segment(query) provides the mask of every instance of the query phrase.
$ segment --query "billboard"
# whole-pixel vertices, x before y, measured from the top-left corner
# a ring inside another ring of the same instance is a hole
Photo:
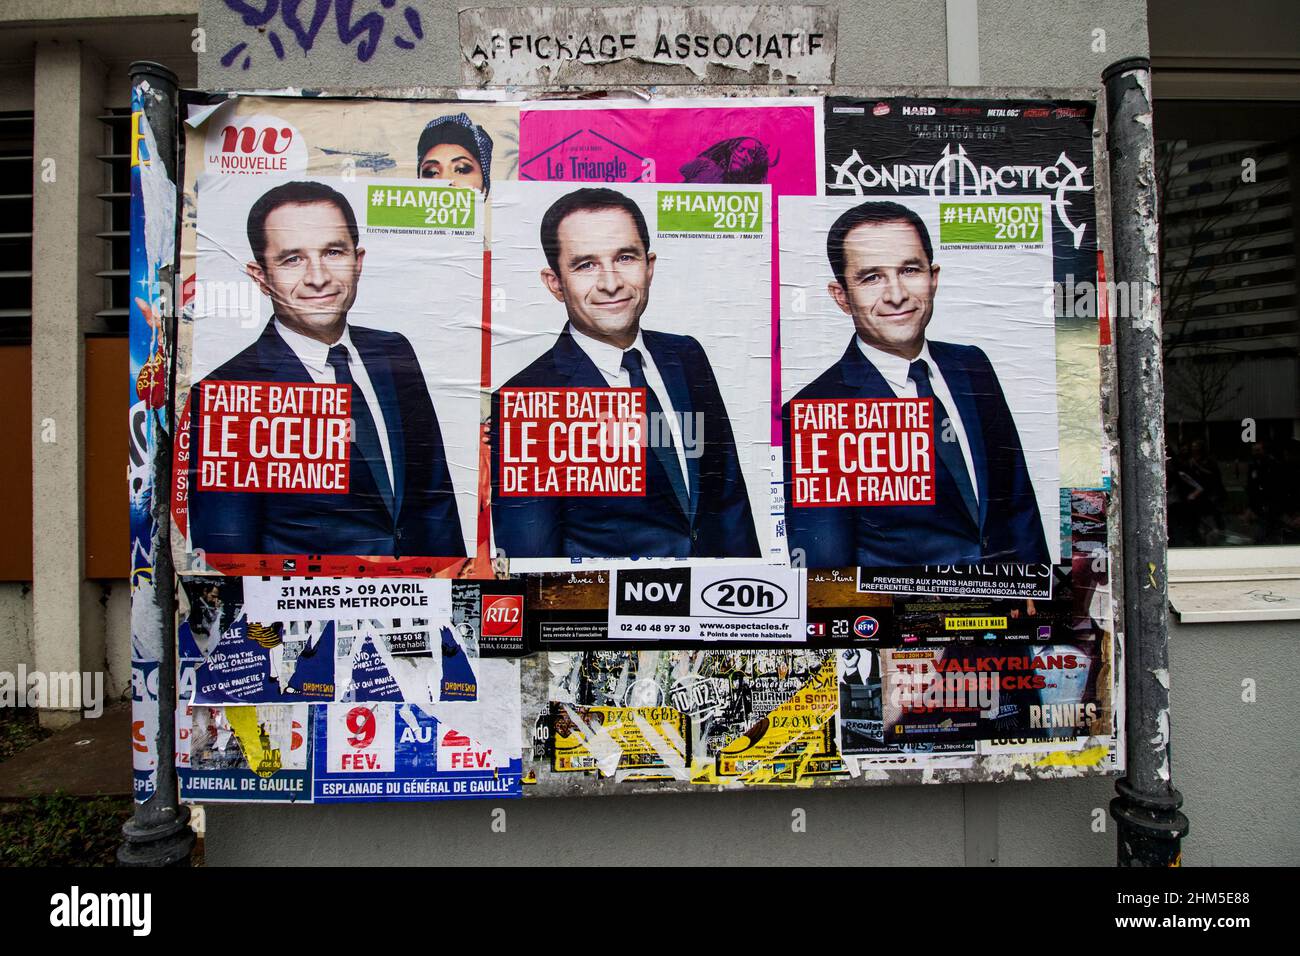
[[[186,799],[302,802],[427,800],[960,779],[943,774],[1063,776],[1117,769],[1120,711],[1109,558],[1113,535],[1101,385],[1108,326],[1076,298],[1098,274],[1091,102],[763,97],[456,102],[281,96],[198,97],[189,107],[180,222],[182,274],[172,548],[182,574],[177,757]],[[156,696],[157,672],[142,668],[134,689],[143,706]],[[151,757],[137,747],[142,791]]]

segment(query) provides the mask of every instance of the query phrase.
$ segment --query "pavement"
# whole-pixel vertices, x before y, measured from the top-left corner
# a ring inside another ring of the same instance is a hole
[[[133,792],[131,729],[131,707],[128,701],[107,707],[99,718],[82,720],[23,750],[0,763],[0,801],[14,801],[59,791],[72,796],[131,796]]]

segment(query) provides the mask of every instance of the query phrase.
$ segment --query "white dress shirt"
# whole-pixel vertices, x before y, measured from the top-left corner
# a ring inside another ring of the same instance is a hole
[[[633,344],[627,350],[596,340],[570,325],[569,331],[576,343],[592,361],[610,386],[616,388],[631,388],[630,374],[622,366],[623,354],[635,347],[640,353],[642,367],[647,383],[658,399],[673,439],[683,485],[689,497],[690,492],[685,449],[681,434],[680,421],[663,380],[639,330]]]
[[[376,392],[358,352],[350,337],[350,328],[345,324],[343,334],[335,344],[346,346],[349,356],[349,370],[354,383],[359,389],[370,410],[375,423],[389,480],[389,487],[395,489],[392,458],[389,442],[387,423],[378,400]],[[295,354],[317,384],[336,384],[334,370],[328,363],[328,354],[332,346],[289,329],[277,317],[274,321],[276,331]]]
[[[980,488],[977,480],[967,434],[956,403],[938,366],[930,354],[927,341],[916,360],[925,362],[928,369],[931,388],[948,413],[950,422],[957,437],[977,504],[980,499]],[[864,356],[878,371],[898,398],[918,398],[916,383],[909,378],[909,372],[912,361],[868,345],[859,337],[855,336],[855,340]],[[942,440],[943,422],[937,422],[936,440]]]

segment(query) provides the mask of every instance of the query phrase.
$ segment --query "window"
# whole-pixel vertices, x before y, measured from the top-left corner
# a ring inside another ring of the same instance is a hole
[[[90,330],[93,334],[128,335],[130,177],[129,153],[131,128],[129,108],[108,109],[98,118],[104,125],[106,151],[97,157],[105,165],[104,190],[97,195],[103,204],[103,230],[96,235],[104,241],[104,268],[96,273],[104,285],[103,308],[95,313],[95,321]]]
[[[1170,545],[1174,547],[1300,545],[1300,311],[1297,307],[1297,198],[1300,194],[1300,103],[1188,100],[1156,101],[1155,116],[1160,198]]]
[[[31,340],[32,274],[32,230],[33,148],[34,128],[32,112],[0,113],[0,343],[8,345],[29,345]]]
[[[105,151],[97,156],[103,167],[103,188],[97,195],[102,204],[102,229],[96,233],[102,241],[102,268],[94,273],[102,288],[102,303],[87,331],[84,361],[86,398],[84,412],[86,466],[83,479],[85,508],[85,573],[88,578],[122,578],[130,574],[128,511],[123,505],[120,481],[123,451],[129,446],[127,409],[121,400],[129,375],[128,333],[130,284],[130,148],[131,116],[129,108],[108,108],[99,118],[103,131]]]
[[[0,446],[7,451],[0,459],[0,538],[6,545],[0,552],[0,581],[30,581],[32,577],[32,514],[31,375],[33,179],[33,113],[0,113],[0,406],[5,410],[0,419]]]

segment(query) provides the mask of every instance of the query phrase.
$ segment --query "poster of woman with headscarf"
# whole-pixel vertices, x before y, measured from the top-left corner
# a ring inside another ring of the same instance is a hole
[[[427,123],[420,136],[417,147],[417,169],[420,178],[446,181],[455,186],[479,189],[486,197],[490,189],[493,140],[482,126],[475,123],[463,112],[439,116]]]

